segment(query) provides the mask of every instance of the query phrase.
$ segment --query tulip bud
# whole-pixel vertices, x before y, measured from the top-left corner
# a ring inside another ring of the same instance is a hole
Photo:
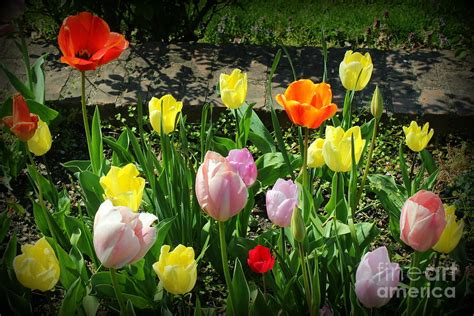
[[[245,101],[247,94],[247,74],[242,72],[238,69],[234,69],[230,75],[224,74],[225,73],[220,74],[219,83],[220,89],[221,99],[225,106],[231,109],[236,109],[242,106]]]
[[[445,205],[445,212],[446,226],[443,231],[437,243],[432,247],[435,251],[443,253],[449,253],[455,249],[459,242],[463,234],[464,222],[461,218],[458,222],[455,213],[456,209],[454,205]]]
[[[292,180],[288,180],[278,179],[272,189],[266,192],[266,207],[268,218],[276,225],[283,227],[287,227],[290,225],[293,212],[298,204],[298,188],[296,184],[294,184]]]
[[[247,148],[237,149],[230,150],[226,158],[235,170],[240,176],[247,187],[251,187],[257,178],[257,168],[254,160],[251,154]]]
[[[205,156],[203,164],[199,168],[196,174],[195,189],[197,200],[202,209],[210,216],[216,220],[223,222],[227,220],[231,217],[237,214],[245,207],[248,197],[248,191],[246,186],[241,177],[228,160],[216,152],[208,151]]]
[[[275,261],[275,257],[271,255],[270,249],[262,245],[258,245],[254,248],[250,250],[249,249],[247,262],[252,271],[256,273],[265,273],[272,269],[274,265]]]
[[[53,289],[59,279],[60,273],[60,269],[59,262],[52,248],[44,237],[37,241],[34,245],[23,245],[21,248],[22,254],[15,257],[13,261],[13,267],[17,280],[24,286],[33,290],[47,291]]]
[[[310,168],[318,168],[324,166],[325,163],[322,151],[325,140],[321,138],[317,138],[308,148],[308,155],[307,166]]]
[[[172,95],[168,94],[160,98],[153,97],[149,102],[150,123],[151,123],[153,129],[159,134],[161,134],[161,124],[163,121],[163,130],[165,134],[169,134],[175,130],[176,118],[181,111],[183,106],[183,102],[176,100]]]
[[[366,253],[362,259],[357,269],[356,274],[355,292],[362,304],[368,308],[380,307],[388,303],[392,296],[394,295],[400,279],[400,271],[399,264],[390,262],[387,249],[383,246],[378,248],[371,252]]]
[[[27,141],[28,148],[30,152],[31,152],[37,156],[41,156],[45,154],[50,150],[52,143],[52,137],[48,125],[40,119],[39,119],[38,123],[38,127],[35,132],[32,138]]]
[[[9,127],[11,132],[17,136],[21,141],[27,141],[33,137],[38,126],[38,122],[39,118],[36,114],[30,113],[26,100],[19,94],[18,94],[13,97],[12,106],[12,116],[7,116],[2,118],[3,123]]]
[[[153,245],[156,240],[156,228],[151,225],[158,219],[155,215],[148,213],[137,213],[132,211],[129,207],[121,206],[114,206],[110,200],[107,200],[100,205],[94,219],[93,242],[95,251],[99,259],[104,267],[117,269],[129,264],[134,263],[143,258],[148,251]]]
[[[384,108],[383,101],[383,97],[378,86],[377,84],[371,102],[370,106],[370,110],[373,116],[375,117],[377,121],[379,121],[382,115]]]
[[[100,183],[104,191],[106,198],[111,200],[115,206],[125,206],[130,208],[135,212],[137,212],[141,203],[146,180],[138,176],[139,172],[137,168],[133,163],[130,163],[120,169],[120,167],[112,166],[106,176],[102,176],[100,179]]]
[[[439,197],[430,191],[420,190],[405,202],[401,211],[400,222],[400,239],[406,244],[410,246],[415,250],[421,252],[427,251],[437,243],[446,225],[445,214],[445,210]]]
[[[186,247],[180,244],[174,250],[170,252],[170,245],[162,245],[159,259],[160,260],[153,264],[153,268],[162,283],[164,288],[169,292],[173,294],[184,294],[190,292],[193,288],[196,282],[197,276],[197,265],[195,259],[195,254],[192,247]]]
[[[299,208],[295,208],[292,215],[291,222],[291,229],[293,236],[294,239],[299,242],[303,242],[304,239],[306,234],[306,227],[303,219],[301,214],[301,210]]]
[[[343,85],[346,90],[352,90],[359,91],[365,88],[369,81],[371,77],[373,68],[373,64],[369,52],[363,55],[358,52],[352,53],[354,52],[350,50],[346,52],[343,60],[340,64],[339,70],[339,74],[341,81]]]

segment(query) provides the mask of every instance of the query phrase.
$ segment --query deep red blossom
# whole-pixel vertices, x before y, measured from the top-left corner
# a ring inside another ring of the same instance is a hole
[[[254,272],[259,273],[264,273],[272,269],[274,265],[275,261],[275,257],[271,255],[270,249],[261,245],[257,245],[254,249],[249,250],[247,262],[249,266]]]

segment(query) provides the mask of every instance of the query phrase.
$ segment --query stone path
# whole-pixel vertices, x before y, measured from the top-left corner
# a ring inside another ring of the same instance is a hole
[[[140,90],[145,103],[152,97],[170,93],[178,99],[182,99],[187,107],[199,109],[206,100],[222,106],[215,92],[215,85],[221,72],[229,72],[234,68],[239,68],[249,73],[248,102],[256,102],[256,108],[261,109],[268,105],[266,80],[277,49],[257,46],[190,44],[162,45],[153,43],[142,45],[133,45],[117,60],[97,70],[88,73],[88,77],[93,84],[87,83],[88,104],[124,106],[135,103]],[[419,50],[410,52],[399,50],[385,51],[369,50],[374,63],[374,69],[371,81],[367,88],[356,95],[355,105],[366,106],[370,99],[376,83],[381,86],[385,100],[386,109],[393,114],[413,114],[443,117],[462,117],[466,119],[474,117],[474,60],[458,60],[452,51]],[[49,53],[45,66],[46,74],[46,100],[54,105],[78,104],[80,99],[80,73],[59,61],[59,50],[53,45],[36,41],[29,46],[32,60],[45,53]],[[319,49],[310,47],[288,49],[293,62],[297,77],[320,81],[322,74],[322,55]],[[341,108],[345,92],[338,77],[338,67],[346,49],[329,49],[328,81],[332,86],[335,102]],[[24,75],[24,69],[18,52],[11,40],[3,41],[0,45],[0,59],[12,72]],[[272,96],[282,92],[293,79],[291,68],[287,59],[283,56],[272,82]],[[13,90],[2,75],[0,82],[0,100],[11,94]]]

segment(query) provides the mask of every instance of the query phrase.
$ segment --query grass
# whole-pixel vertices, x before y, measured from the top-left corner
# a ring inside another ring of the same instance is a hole
[[[214,17],[203,34],[202,41],[216,44],[231,43],[240,43],[266,45],[313,46],[321,46],[321,28],[325,31],[330,46],[346,46],[388,48],[401,47],[472,48],[472,10],[467,4],[460,1],[350,1],[293,1],[277,0],[273,1],[255,0],[244,0],[223,9]]]

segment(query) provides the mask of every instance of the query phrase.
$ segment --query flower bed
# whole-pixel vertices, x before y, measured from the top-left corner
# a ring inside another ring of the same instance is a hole
[[[5,163],[14,176],[27,158],[27,174],[35,192],[32,201],[34,222],[41,236],[34,244],[23,243],[19,253],[16,233],[11,235],[1,262],[2,286],[9,309],[18,314],[30,314],[32,293],[62,289],[64,294],[58,313],[95,314],[100,309],[128,314],[144,312],[258,314],[366,314],[375,311],[412,314],[441,313],[461,304],[467,295],[466,250],[462,238],[465,224],[453,203],[446,204],[433,192],[440,170],[427,147],[434,133],[429,124],[419,125],[414,121],[403,127],[404,141],[397,145],[399,173],[393,176],[371,170],[383,111],[383,91],[377,88],[369,106],[371,117],[353,117],[351,106],[355,94],[365,88],[374,70],[370,55],[348,51],[340,64],[339,75],[347,94],[341,107],[333,103],[331,86],[325,82],[315,83],[307,79],[294,80],[281,95],[271,96],[270,109],[272,124],[270,131],[246,101],[248,87],[246,74],[237,69],[228,74],[221,74],[217,89],[234,122],[232,131],[220,133],[216,130],[211,105],[204,105],[196,141],[181,111],[185,105],[170,94],[149,99],[147,112],[140,99],[137,105],[137,126],[124,126],[122,132],[114,137],[105,134],[97,106],[90,123],[87,114],[85,84],[88,72],[116,58],[129,46],[123,35],[110,32],[105,20],[86,12],[65,19],[58,37],[63,61],[81,73],[83,123],[86,137],[87,158],[61,164],[77,180],[79,196],[76,208],[72,208],[70,194],[56,185],[49,171],[43,174],[33,156],[42,157],[53,147],[49,126],[59,113],[44,104],[43,56],[32,67],[27,63],[28,77],[25,84],[3,66],[3,71],[18,93],[4,102],[1,111],[4,130],[17,138]],[[391,243],[411,254],[411,259],[397,261],[390,245],[376,240],[380,230],[372,219],[364,220],[362,214],[370,214],[374,207],[364,201],[370,194],[382,206],[388,218],[384,226]],[[294,126],[291,136],[295,145],[291,150],[275,111],[278,102]],[[209,306],[209,280],[223,280],[225,293],[219,306]],[[11,213],[2,212],[0,237],[5,238],[12,220]],[[273,225],[253,224],[258,207]],[[269,77],[271,81],[282,54],[278,50]],[[148,115],[153,134],[146,134],[144,115]],[[18,46],[27,57],[27,48],[22,40]]]

